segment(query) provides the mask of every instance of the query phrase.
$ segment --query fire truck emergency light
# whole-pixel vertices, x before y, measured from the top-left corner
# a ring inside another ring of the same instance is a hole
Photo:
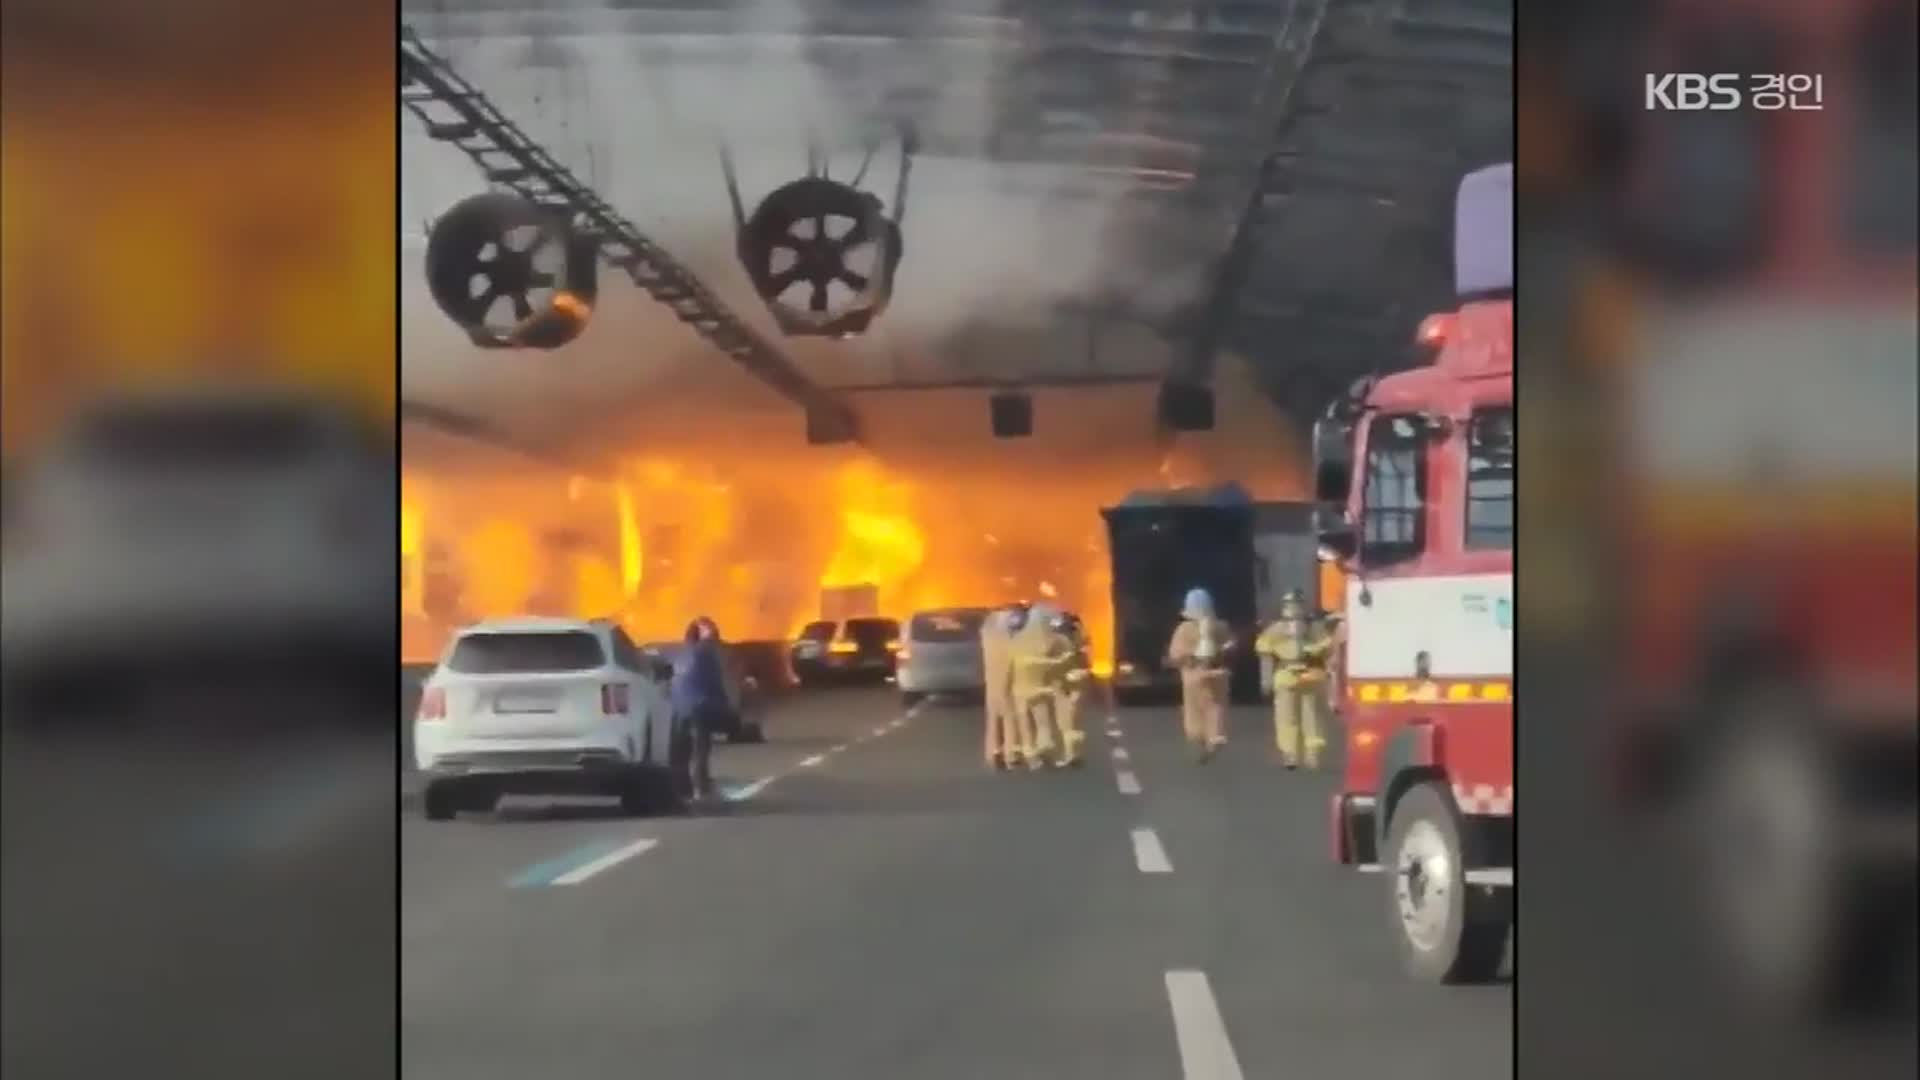
[[[1456,320],[1452,313],[1440,313],[1427,316],[1420,324],[1416,333],[1416,343],[1425,348],[1436,349],[1444,345],[1452,335]]]

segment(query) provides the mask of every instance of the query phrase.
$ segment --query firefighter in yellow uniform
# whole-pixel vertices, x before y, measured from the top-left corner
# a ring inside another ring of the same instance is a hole
[[[1216,617],[1212,597],[1205,589],[1194,589],[1188,592],[1182,610],[1182,620],[1172,635],[1167,652],[1167,664],[1179,672],[1182,690],[1182,721],[1184,734],[1199,762],[1208,762],[1226,742],[1225,717],[1230,688],[1229,658],[1236,645],[1229,626]]]
[[[1061,631],[1065,621],[1062,613],[1048,605],[1034,605],[1024,626],[1013,639],[1013,683],[1016,714],[1035,732],[1035,754],[1028,759],[1029,768],[1043,768],[1048,755],[1057,752],[1055,766],[1063,766],[1077,759],[1080,737],[1064,714],[1065,678],[1073,656],[1072,644]]]
[[[1055,767],[1072,767],[1081,763],[1081,750],[1086,736],[1078,728],[1075,672],[1080,666],[1080,654],[1069,632],[1070,620],[1065,613],[1044,605],[1035,607],[1025,628],[1015,641],[1015,691],[1018,708],[1035,727],[1037,747],[1043,756],[1056,752]]]
[[[1080,759],[1077,753],[1078,746],[1084,744],[1085,735],[1080,726],[1080,705],[1092,680],[1090,659],[1083,625],[1077,616],[1069,614],[1062,618],[1059,629],[1070,645],[1072,651],[1064,678],[1065,689],[1061,697],[1063,715],[1072,727],[1077,751],[1071,763],[1078,764]]]
[[[1016,706],[1013,683],[1013,641],[1026,619],[1025,609],[1016,606],[992,612],[982,625],[981,638],[984,682],[985,716],[985,755],[990,766],[996,768],[1014,767],[1037,756],[1031,723],[1026,721]]]
[[[1290,770],[1303,762],[1309,768],[1318,768],[1319,755],[1324,746],[1323,716],[1328,674],[1328,660],[1336,641],[1323,622],[1308,612],[1302,595],[1296,591],[1283,597],[1279,619],[1259,635],[1255,651],[1270,665],[1270,687],[1273,695],[1276,742],[1283,765]]]

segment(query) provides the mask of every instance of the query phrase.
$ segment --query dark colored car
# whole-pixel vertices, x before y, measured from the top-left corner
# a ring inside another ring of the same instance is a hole
[[[783,640],[728,642],[729,649],[738,661],[744,680],[751,680],[762,700],[774,698],[792,691],[798,684],[791,667],[789,643]]]
[[[831,683],[859,683],[882,684],[895,675],[902,626],[897,620],[877,617],[857,617],[838,623],[824,619],[808,624],[793,644],[791,651],[793,673],[803,686]]]

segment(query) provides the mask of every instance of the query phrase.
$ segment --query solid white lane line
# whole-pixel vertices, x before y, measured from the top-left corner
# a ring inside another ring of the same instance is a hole
[[[1143,873],[1173,873],[1173,868],[1165,850],[1156,832],[1150,828],[1133,829],[1131,835],[1137,867]]]
[[[1137,795],[1141,794],[1142,789],[1138,779],[1131,771],[1121,770],[1116,773],[1116,780],[1119,791],[1124,794],[1131,795]]]
[[[653,839],[642,839],[585,864],[554,879],[551,884],[557,886],[576,885],[620,863],[651,850],[659,842]]]
[[[810,768],[821,764],[824,759],[824,755],[820,754],[816,754],[803,759],[797,765],[802,768]]]
[[[1165,978],[1185,1080],[1245,1080],[1228,1036],[1213,993],[1205,973],[1197,971],[1168,971]]]
[[[1112,757],[1117,761],[1128,761],[1130,756],[1126,748],[1122,746],[1116,746],[1111,751]]]

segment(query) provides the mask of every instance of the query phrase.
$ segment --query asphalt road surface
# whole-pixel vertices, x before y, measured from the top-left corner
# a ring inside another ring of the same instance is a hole
[[[834,691],[790,699],[770,718],[768,745],[719,748],[715,766],[730,802],[698,817],[630,820],[599,804],[508,800],[498,812],[434,824],[409,814],[401,829],[402,1062],[405,1080],[593,1080],[640,1075],[725,1080],[1137,1080],[1257,1078],[1479,1080],[1512,1075],[1511,985],[1438,989],[1406,980],[1385,937],[1382,881],[1328,864],[1324,820],[1334,774],[1285,773],[1274,766],[1264,709],[1237,710],[1226,752],[1204,767],[1185,757],[1172,709],[1121,710],[1112,735],[1100,710],[1090,713],[1089,764],[1079,771],[1001,774],[983,768],[979,707],[933,704],[903,713],[890,691]]]

